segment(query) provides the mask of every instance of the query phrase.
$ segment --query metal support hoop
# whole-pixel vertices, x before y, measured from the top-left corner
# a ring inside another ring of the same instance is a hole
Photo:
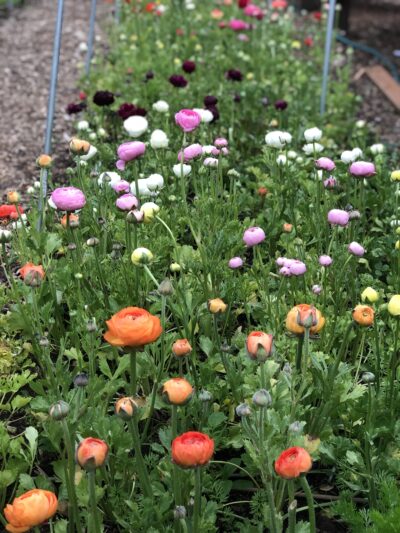
[[[86,75],[89,75],[92,56],[93,54],[93,48],[95,28],[96,12],[97,4],[97,0],[91,0],[91,10],[90,15],[89,32],[87,46],[87,54],[86,58],[85,71]]]
[[[329,0],[329,10],[328,14],[326,35],[325,48],[323,70],[322,84],[320,106],[320,114],[324,115],[326,108],[326,104],[330,63],[331,50],[335,16],[336,0]]]

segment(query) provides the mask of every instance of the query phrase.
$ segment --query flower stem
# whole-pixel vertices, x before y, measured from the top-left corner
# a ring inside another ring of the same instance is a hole
[[[135,451],[135,457],[137,472],[142,488],[143,493],[146,498],[152,498],[153,496],[151,484],[149,479],[147,469],[143,457],[141,450],[140,443],[139,431],[138,430],[136,413],[133,418],[128,422],[129,428],[131,432],[133,442],[133,446]]]
[[[288,514],[289,518],[288,533],[295,533],[296,527],[296,517],[297,501],[295,500],[295,496],[294,480],[288,480],[288,487],[289,499]]]
[[[66,477],[68,496],[71,504],[72,512],[72,529],[74,532],[74,523],[77,532],[80,533],[81,531],[81,526],[79,516],[79,509],[77,504],[77,500],[75,490],[75,452],[68,424],[66,419],[62,419],[62,424],[64,435],[64,439],[67,452],[68,472]]]
[[[301,485],[305,494],[307,502],[308,508],[310,528],[310,533],[316,533],[316,522],[315,515],[314,502],[311,490],[307,480],[305,476],[301,475],[300,478]]]
[[[101,527],[97,511],[96,492],[96,470],[94,469],[88,472],[89,491],[90,513],[90,518],[91,528],[89,528],[89,533],[97,533],[101,532]]]
[[[201,498],[202,494],[201,471],[201,467],[195,467],[195,497],[194,501],[193,522],[193,533],[199,533],[199,524],[201,512]]]
[[[130,353],[130,388],[131,396],[134,397],[137,395],[137,363],[136,350],[132,349]]]

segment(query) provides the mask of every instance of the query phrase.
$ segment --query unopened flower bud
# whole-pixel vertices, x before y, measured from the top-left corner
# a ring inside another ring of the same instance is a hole
[[[99,240],[99,239],[95,237],[90,237],[86,242],[87,246],[92,247],[94,247],[98,245],[100,241]]]
[[[267,407],[272,404],[272,399],[270,394],[267,390],[263,389],[259,389],[261,390],[256,391],[253,396],[252,399],[253,403],[258,407]]]
[[[291,423],[288,428],[289,432],[298,434],[302,432],[304,425],[305,425],[304,422],[296,421],[292,423]]]
[[[78,388],[82,387],[86,387],[88,384],[89,378],[88,380],[88,375],[85,373],[78,373],[75,377],[73,383],[74,381],[74,386]]]
[[[228,306],[227,305],[222,299],[218,298],[216,298],[208,300],[208,308],[209,310],[212,314],[223,313],[225,312]]]
[[[73,153],[77,155],[84,155],[88,153],[90,149],[90,143],[87,141],[76,138],[72,138],[69,144],[70,151]]]
[[[43,154],[39,156],[36,161],[37,165],[41,168],[48,168],[50,167],[52,163],[52,157],[46,154]]]
[[[172,351],[175,357],[180,358],[180,357],[184,357],[188,355],[192,352],[192,347],[187,339],[177,339],[172,346]]]
[[[375,379],[375,374],[374,374],[371,372],[363,372],[361,376],[361,381],[366,384],[374,383]]]
[[[69,243],[68,246],[68,250],[72,251],[76,250],[77,247],[75,243]]]
[[[39,341],[39,346],[44,347],[48,347],[49,345],[49,341],[47,337],[41,337],[41,339]]]
[[[185,519],[187,514],[186,509],[184,506],[176,506],[174,510],[174,517],[176,520]]]
[[[49,412],[50,416],[55,420],[59,421],[63,419],[68,415],[69,411],[69,404],[62,400],[60,400],[54,404],[50,407]]]
[[[131,255],[131,260],[133,264],[137,266],[150,264],[153,259],[153,255],[151,251],[146,248],[142,247],[141,247],[134,250]]]
[[[174,291],[173,286],[170,280],[168,278],[166,279],[165,279],[159,284],[158,289],[159,294],[163,296],[168,296],[172,295]]]
[[[12,235],[11,231],[7,230],[0,230],[0,243],[2,244],[9,243],[12,237]]]
[[[91,333],[97,331],[97,327],[95,318],[91,318],[93,319],[88,320],[86,327],[87,331]]]
[[[21,198],[19,193],[16,191],[9,191],[7,194],[7,201],[11,204],[18,204]]]
[[[252,412],[250,406],[246,403],[241,403],[243,404],[239,404],[236,408],[236,414],[240,417],[245,417],[250,416]]]
[[[181,266],[177,263],[175,262],[171,264],[170,267],[171,272],[176,273],[180,272],[181,270]]]
[[[289,376],[292,374],[292,369],[290,363],[286,362],[283,367],[282,371]]]
[[[118,399],[115,405],[115,412],[118,416],[124,420],[129,420],[132,418],[138,407],[138,405],[132,397],[125,397]]]
[[[143,222],[144,220],[144,214],[142,211],[138,210],[132,210],[127,213],[126,218],[129,223],[138,224]]]
[[[41,285],[43,280],[43,276],[38,271],[32,270],[25,275],[24,279],[24,283],[29,286],[32,287],[37,287]]]

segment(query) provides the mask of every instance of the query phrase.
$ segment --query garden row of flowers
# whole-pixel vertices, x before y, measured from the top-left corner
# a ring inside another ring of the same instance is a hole
[[[95,57],[91,77],[82,81],[81,91],[65,111],[76,119],[76,135],[69,143],[71,162],[61,183],[53,182],[52,169],[59,164],[48,153],[37,157],[38,173],[22,202],[18,191],[10,191],[0,214],[7,225],[0,232],[3,285],[1,294],[3,421],[0,426],[2,523],[8,532],[51,531],[55,533],[260,531],[300,533],[323,531],[397,531],[400,503],[398,484],[400,429],[399,422],[400,240],[398,155],[374,139],[365,122],[355,120],[357,98],[348,90],[352,54],[336,49],[326,117],[317,115],[326,10],[298,13],[284,0],[265,3],[187,0],[167,3],[124,2],[121,23],[110,29],[110,46],[105,58]]]

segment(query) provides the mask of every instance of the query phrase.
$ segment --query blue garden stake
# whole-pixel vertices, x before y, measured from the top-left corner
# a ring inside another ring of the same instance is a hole
[[[87,46],[87,52],[85,70],[86,75],[89,75],[92,56],[93,54],[93,48],[95,28],[96,10],[97,4],[97,0],[91,0],[91,6],[90,19],[89,32]]]
[[[326,103],[330,63],[331,49],[335,15],[336,0],[329,0],[329,8],[327,24],[325,47],[323,70],[322,88],[321,93],[320,110],[320,114],[323,115],[326,109]]]
[[[115,0],[115,21],[118,25],[120,23],[121,13],[121,0]]]
[[[63,16],[64,0],[58,0],[58,4],[56,21],[53,48],[53,52],[50,85],[47,112],[47,117],[45,138],[44,153],[51,156],[51,142],[54,116],[58,74],[59,62],[61,43]],[[38,229],[41,229],[43,214],[43,202],[47,192],[47,170],[43,169],[41,173],[41,185],[39,199],[39,214]]]

